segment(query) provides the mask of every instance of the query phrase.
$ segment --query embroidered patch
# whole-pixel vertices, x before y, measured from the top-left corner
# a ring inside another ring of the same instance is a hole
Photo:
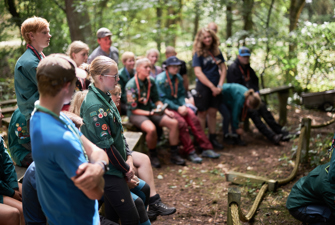
[[[20,132],[22,129],[21,127],[18,127],[17,130],[18,131]]]
[[[127,101],[128,103],[132,103],[135,102],[135,98],[134,100],[133,95],[131,92],[127,91]]]
[[[102,127],[102,130],[107,130],[108,128],[107,124],[104,124],[100,127]]]
[[[103,131],[100,133],[100,137],[104,137],[104,136],[108,135],[107,131]]]
[[[94,120],[96,122],[98,119],[97,115],[96,117],[95,115],[93,118],[93,122]]]
[[[94,111],[90,113],[90,117],[96,116],[98,114],[96,113],[98,112]]]
[[[16,127],[19,127],[19,123],[16,123]]]
[[[107,112],[105,112],[103,113],[104,117],[107,117]]]
[[[103,108],[99,108],[98,112],[101,114],[105,113],[104,112]]]
[[[97,121],[95,124],[96,127],[99,127],[100,125],[99,121],[98,123]]]
[[[101,119],[102,117],[103,119],[103,114],[99,113],[98,117]]]
[[[134,102],[130,105],[134,108],[137,107],[137,103],[135,102]]]

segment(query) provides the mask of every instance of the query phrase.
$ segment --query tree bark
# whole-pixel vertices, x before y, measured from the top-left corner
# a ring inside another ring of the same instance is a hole
[[[162,5],[160,0],[158,2],[159,5],[156,8],[156,18],[157,16],[156,27],[157,31],[155,40],[157,45],[157,48],[160,53],[161,49],[161,44],[162,40],[161,35],[162,16],[162,9],[161,5]]]
[[[193,40],[194,40],[199,28],[200,13],[199,0],[196,0],[195,7],[194,6],[195,12],[194,25],[193,36]]]
[[[253,25],[252,18],[252,11],[254,3],[254,0],[243,0],[243,13],[242,18],[243,16],[244,25],[243,29],[247,31],[249,31],[251,30]]]
[[[76,4],[80,3],[80,2],[84,3],[86,1],[82,0],[65,0],[65,10],[69,27],[71,39],[72,41],[79,40],[80,40],[90,45],[94,41],[89,38],[92,37],[92,33],[90,21],[88,13],[86,8],[84,7],[79,8],[81,9],[76,9]]]
[[[226,3],[226,24],[227,22],[226,29],[226,39],[230,38],[232,35],[233,16],[232,15],[232,4],[231,0],[227,0]]]
[[[5,6],[6,8],[12,16],[12,19],[17,27],[20,29],[22,21],[21,22],[21,17],[19,13],[17,11],[15,3],[15,0],[4,0]]]

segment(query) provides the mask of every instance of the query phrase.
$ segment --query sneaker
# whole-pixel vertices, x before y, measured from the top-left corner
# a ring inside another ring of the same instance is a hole
[[[276,145],[280,145],[280,140],[281,140],[283,135],[281,134],[277,134],[272,137],[272,142]]]
[[[174,164],[178,165],[185,166],[186,163],[184,159],[182,158],[177,154],[171,154],[171,158],[170,161]]]
[[[230,133],[228,133],[224,135],[223,142],[226,144],[232,145],[236,143],[235,142],[232,137]]]
[[[157,156],[150,156],[150,159],[152,167],[157,168],[161,168],[161,165],[159,160]]]
[[[205,150],[202,152],[202,156],[204,157],[216,159],[220,157],[220,154],[217,153],[212,150]]]
[[[189,160],[194,163],[198,163],[201,164],[202,162],[202,158],[198,156],[195,152],[193,152],[188,155],[188,160]]]
[[[156,219],[158,215],[164,216],[165,215],[170,215],[176,212],[176,208],[174,207],[170,207],[166,205],[160,200],[157,203],[149,205],[149,209],[147,213],[150,220],[154,220]]]

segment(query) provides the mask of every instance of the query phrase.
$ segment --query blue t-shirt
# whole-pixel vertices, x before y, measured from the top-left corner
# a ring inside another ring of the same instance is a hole
[[[221,63],[225,62],[225,60],[220,50],[220,54],[216,55],[215,57],[216,61],[213,59],[211,55],[209,55],[206,57],[201,56],[199,57],[196,52],[193,56],[193,60],[192,65],[194,67],[201,67],[202,71],[206,76],[215,86],[218,84],[220,77],[219,68],[217,64],[215,63]],[[196,81],[200,82],[199,80]]]
[[[26,224],[27,225],[34,225],[38,224],[41,225],[45,225],[47,221],[39,203],[36,187],[35,170],[35,162],[32,162],[25,173],[22,185],[22,189],[24,190],[22,194],[22,200],[23,212]]]
[[[69,224],[94,225],[99,224],[98,204],[96,200],[91,200],[79,189],[75,186],[71,178],[76,176],[76,171],[81,164],[87,162],[83,153],[79,138],[71,131],[65,123],[74,125],[71,120],[62,113],[60,117],[63,123],[55,118],[51,115],[36,110],[30,121],[30,130],[32,149],[32,154],[36,167],[36,184],[38,197],[43,211],[50,225]]]

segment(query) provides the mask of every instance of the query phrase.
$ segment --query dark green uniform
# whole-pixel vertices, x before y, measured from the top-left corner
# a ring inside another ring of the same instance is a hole
[[[233,124],[232,124],[235,129],[239,128],[239,123],[241,118],[241,114],[244,106],[245,100],[245,98],[244,93],[249,90],[244,86],[239,84],[233,83],[224,83],[222,87],[222,95],[223,95],[222,99],[223,103],[227,105],[231,111],[232,118],[233,122]]]
[[[80,115],[83,119],[84,123],[81,128],[81,132],[93,143],[102,149],[106,148],[110,148],[111,145],[114,145],[121,155],[126,162],[127,157],[126,148],[123,133],[123,129],[120,116],[116,107],[110,96],[98,89],[94,87],[94,83],[89,86],[89,91],[82,104],[80,112]],[[124,176],[122,172],[118,170],[110,163],[109,166],[110,170],[105,173],[112,175],[115,175],[122,178]],[[104,103],[94,91],[94,90],[98,92],[113,108],[110,108]]]
[[[150,88],[150,98],[147,104],[143,104],[141,100],[146,99],[148,90],[148,80],[146,79],[142,82],[139,78],[138,81],[139,85],[141,94],[140,96],[140,100],[139,102],[138,95],[138,91],[137,86],[135,81],[135,77],[133,77],[133,78],[129,80],[126,86],[127,100],[128,107],[128,111],[127,113],[129,118],[133,114],[130,112],[136,109],[141,109],[146,111],[150,111],[156,107],[152,104],[155,103],[160,100],[159,99],[158,93],[156,85],[154,78],[150,77],[149,77],[151,85]]]
[[[6,196],[12,197],[16,191],[14,190],[18,190],[18,186],[17,175],[15,171],[15,168],[11,159],[4,146],[4,143],[2,137],[0,137],[0,189],[0,203],[3,203],[3,195]]]
[[[126,104],[127,102],[127,95],[125,89],[127,83],[134,75],[133,71],[127,71],[125,67],[119,70],[119,76],[120,80],[117,82],[120,84],[121,88],[122,95],[121,96],[121,102]]]
[[[157,88],[159,95],[159,97],[163,103],[167,103],[169,108],[173,110],[178,111],[178,107],[185,105],[185,90],[183,84],[183,78],[178,74],[174,76],[173,77],[170,73],[169,75],[171,82],[173,88],[175,88],[175,84],[178,79],[178,88],[177,97],[171,96],[171,89],[166,75],[165,71],[156,76],[156,82]]]
[[[8,129],[8,136],[9,150],[13,159],[18,166],[22,166],[21,161],[25,158],[27,154],[31,153],[32,152],[28,150],[21,144],[26,144],[30,142],[30,137],[26,123],[26,120],[24,116],[19,110],[19,108],[14,111],[14,112],[11,118]]]
[[[335,216],[335,189],[331,188],[328,176],[328,171],[330,163],[326,163],[328,164],[321,165],[317,167],[306,176],[301,178],[292,188],[291,192],[287,200],[286,206],[289,210],[292,209],[296,209],[303,206],[312,205],[324,205],[328,206],[331,210],[333,215]]]

